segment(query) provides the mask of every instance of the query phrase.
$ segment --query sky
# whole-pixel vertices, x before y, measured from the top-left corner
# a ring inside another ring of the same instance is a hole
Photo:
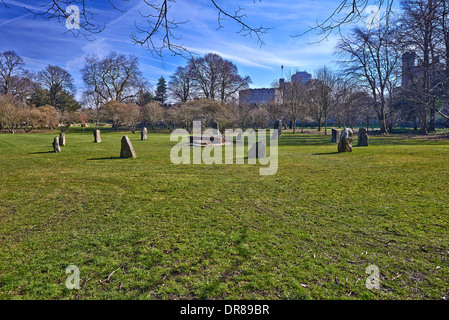
[[[334,69],[337,58],[333,53],[340,35],[334,34],[323,40],[321,36],[313,32],[297,37],[319,21],[324,21],[337,7],[339,0],[279,0],[275,1],[263,0],[216,0],[229,13],[243,7],[246,17],[245,22],[254,27],[264,26],[270,29],[267,34],[262,35],[263,46],[253,37],[243,36],[238,33],[240,27],[229,18],[221,22],[223,28],[219,29],[217,11],[210,0],[175,0],[169,9],[170,17],[180,22],[186,22],[174,31],[180,42],[194,54],[201,55],[214,52],[231,61],[237,66],[240,75],[252,78],[251,88],[266,88],[282,76],[286,77],[296,71],[306,71],[313,74],[315,70],[325,65]],[[120,10],[115,9],[106,1],[87,1],[95,15],[92,21],[106,27],[101,33],[93,35],[88,39],[80,35],[76,38],[63,24],[35,16],[23,7],[26,7],[37,12],[43,12],[43,7],[49,0],[3,0],[7,7],[0,3],[0,52],[12,50],[24,59],[26,69],[36,72],[42,70],[48,65],[57,65],[69,71],[74,78],[78,98],[83,91],[84,87],[80,72],[83,66],[86,55],[95,54],[102,58],[112,51],[138,57],[141,72],[155,89],[158,78],[163,76],[167,81],[177,67],[186,65],[185,58],[165,52],[162,58],[154,57],[149,50],[133,43],[130,36],[137,31],[136,26],[143,27],[147,26],[147,20],[140,14],[148,14],[150,7],[142,0],[112,0]],[[154,4],[159,1],[146,1]]]

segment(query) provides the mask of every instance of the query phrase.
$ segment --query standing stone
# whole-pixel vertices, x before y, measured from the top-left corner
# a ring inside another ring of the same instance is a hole
[[[60,146],[65,146],[65,141],[66,143],[65,137],[65,133],[61,132],[59,136],[59,142]]]
[[[218,135],[220,134],[218,122],[216,121],[214,121],[212,125],[214,135]]]
[[[100,143],[101,141],[101,139],[100,130],[95,129],[93,130],[94,136],[94,143]]]
[[[368,138],[367,129],[365,128],[359,128],[358,135],[358,141],[357,145],[360,146],[368,146]]]
[[[59,143],[59,137],[55,137],[52,144],[53,145],[53,149],[55,153],[57,153],[61,152],[61,149]]]
[[[276,139],[280,138],[282,131],[282,120],[278,119],[275,121],[274,128],[275,130],[276,128],[278,130],[277,137],[273,132],[272,139]]]
[[[337,130],[332,128],[332,133],[331,142],[337,142],[338,138],[338,132]]]
[[[242,133],[243,132],[239,131],[236,137],[237,142],[238,141],[242,140]]]
[[[267,157],[266,156],[266,144],[265,140],[262,140],[257,142],[249,149],[248,154],[248,158],[251,159],[256,158],[258,159]]]
[[[338,145],[338,152],[352,152],[353,131],[353,130],[349,128],[345,128],[345,129],[341,131],[341,134],[340,139]]]
[[[145,126],[141,131],[141,140],[147,140],[147,129]]]
[[[127,136],[126,135],[122,137],[121,144],[121,148],[120,157],[123,158],[136,158],[136,155],[131,143],[131,142]]]

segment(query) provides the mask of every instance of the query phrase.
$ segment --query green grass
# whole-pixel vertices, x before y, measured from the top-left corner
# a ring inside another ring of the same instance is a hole
[[[448,182],[449,141],[407,139],[397,136],[372,136],[369,147],[355,147],[352,153],[338,154],[336,144],[330,143],[330,136],[284,133],[279,142],[279,169],[274,176],[259,176],[259,165],[175,165],[170,162],[171,143],[168,134],[150,133],[148,141],[140,141],[140,134],[102,132],[102,143],[94,144],[91,130],[77,128],[66,133],[67,144],[59,154],[52,153],[51,142],[58,133],[0,134],[0,299],[440,299],[449,296],[449,243],[448,239],[449,207]],[[67,290],[65,268],[70,265],[79,266],[81,279],[79,290]],[[137,154],[137,159],[119,159],[120,139],[125,134],[129,135]],[[376,264],[380,271],[380,290],[366,288],[366,267]]]

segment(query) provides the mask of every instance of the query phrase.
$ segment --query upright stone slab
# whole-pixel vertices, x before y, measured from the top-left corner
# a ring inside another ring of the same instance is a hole
[[[66,139],[65,138],[65,133],[61,132],[59,136],[59,142],[60,146],[65,146]]]
[[[278,119],[275,122],[274,126],[275,127],[273,128],[278,130],[277,135],[277,137],[274,132],[271,139],[276,139],[280,138],[282,131],[282,120]]]
[[[59,142],[59,137],[55,137],[52,144],[53,145],[53,149],[55,153],[57,153],[61,152],[61,150]]]
[[[358,135],[358,141],[357,145],[360,146],[368,146],[368,138],[367,129],[365,128],[359,128]]]
[[[214,135],[220,135],[219,126],[217,121],[214,121],[212,125],[212,127]]]
[[[145,126],[141,131],[141,140],[147,140],[147,129]]]
[[[100,143],[101,141],[101,139],[100,130],[96,129],[93,130],[94,136],[94,143]]]
[[[243,135],[241,131],[239,131],[236,137],[237,142],[238,141],[242,140]]]
[[[332,128],[332,133],[331,142],[337,142],[338,140],[338,132],[337,130]]]
[[[257,158],[255,159],[265,158],[266,156],[266,144],[265,140],[263,140],[256,142],[248,151],[248,158],[251,159]]]
[[[121,148],[120,157],[123,158],[136,158],[136,155],[131,143],[131,142],[127,136],[126,135],[122,137],[121,144]]]
[[[340,139],[338,145],[338,152],[352,152],[353,131],[353,130],[349,128],[345,128],[345,129],[341,131],[341,134]]]

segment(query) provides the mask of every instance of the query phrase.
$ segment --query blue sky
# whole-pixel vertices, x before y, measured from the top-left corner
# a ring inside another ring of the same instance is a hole
[[[281,77],[281,65],[284,65],[284,75],[300,70],[311,72],[325,65],[333,67],[333,51],[338,39],[338,35],[333,35],[318,44],[314,44],[319,38],[316,34],[310,33],[301,37],[291,37],[306,31],[309,27],[329,16],[338,4],[340,0],[304,0],[298,1],[286,0],[270,1],[236,0],[216,1],[232,12],[240,7],[245,8],[248,24],[257,27],[261,25],[272,28],[263,38],[265,45],[261,46],[255,38],[243,37],[237,33],[239,26],[229,19],[222,22],[224,28],[217,30],[217,12],[210,0],[177,0],[170,9],[173,18],[179,21],[190,21],[177,29],[176,34],[182,36],[181,43],[195,53],[203,55],[209,52],[215,52],[235,63],[241,75],[249,75],[252,80],[251,88],[270,87],[272,82]],[[145,77],[155,86],[158,78],[162,75],[167,79],[179,65],[183,66],[187,63],[182,57],[173,57],[167,51],[163,61],[152,56],[148,50],[132,43],[129,35],[136,31],[135,25],[145,26],[146,21],[140,16],[139,11],[148,12],[148,7],[142,0],[114,1],[126,14],[112,9],[107,1],[90,1],[91,7],[97,14],[96,21],[105,24],[105,30],[99,34],[92,36],[96,40],[90,41],[81,36],[75,38],[65,27],[60,25],[54,20],[48,21],[39,17],[35,18],[22,7],[27,6],[39,11],[46,1],[3,0],[10,7],[6,10],[0,3],[0,51],[13,50],[25,60],[26,68],[35,71],[41,70],[49,64],[58,65],[68,70],[74,77],[78,95],[83,91],[83,84],[80,73],[86,55],[94,53],[101,57],[113,50],[126,54],[133,54],[138,57],[141,69]]]

